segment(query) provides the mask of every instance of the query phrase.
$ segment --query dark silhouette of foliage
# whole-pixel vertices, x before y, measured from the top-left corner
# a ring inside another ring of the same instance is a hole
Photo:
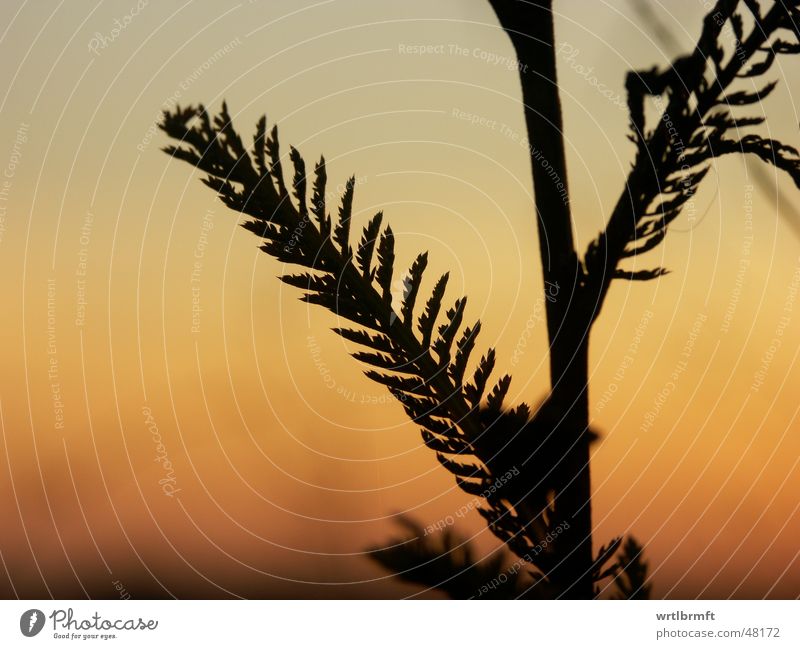
[[[520,567],[510,563],[508,553],[501,550],[480,561],[475,560],[471,544],[459,535],[450,527],[436,533],[427,534],[425,529],[408,517],[399,516],[398,521],[406,531],[406,535],[392,540],[388,547],[374,548],[370,552],[373,559],[401,579],[443,591],[453,599],[508,599],[524,596],[534,599],[534,594],[544,596],[542,590],[531,583],[530,574]]]
[[[651,586],[648,582],[648,566],[643,557],[643,549],[631,535],[625,543],[617,558],[618,569],[613,583],[618,592],[615,599],[649,599],[651,591]]]
[[[365,227],[355,250],[349,241],[354,179],[348,181],[335,226],[320,210],[315,223],[308,214],[306,166],[296,149],[291,149],[293,202],[283,181],[277,127],[265,138],[265,119],[258,121],[252,158],[233,129],[226,105],[213,120],[203,108],[178,109],[164,115],[163,130],[189,147],[167,147],[167,153],[188,162],[210,175],[202,181],[216,191],[227,206],[252,218],[242,226],[264,239],[261,249],[281,261],[305,267],[309,272],[282,276],[280,280],[305,291],[302,300],[320,305],[355,324],[358,328],[335,328],[337,334],[365,348],[352,355],[370,368],[365,375],[387,387],[421,429],[423,440],[466,493],[484,498],[487,506],[480,511],[493,531],[521,557],[560,521],[552,502],[553,478],[561,454],[559,437],[551,434],[553,414],[546,401],[532,418],[529,406],[524,403],[509,411],[503,408],[511,377],[505,375],[487,392],[488,381],[496,363],[494,349],[488,349],[467,381],[464,376],[481,324],[462,327],[467,298],[458,298],[440,318],[448,276],[441,276],[414,323],[415,303],[426,265],[427,253],[420,254],[411,266],[409,284],[400,314],[393,311],[391,289],[394,267],[394,238],[390,227],[380,230],[382,217],[379,212]],[[325,161],[321,158],[314,171],[315,206],[325,194]],[[522,501],[533,502],[534,493],[540,509],[522,514],[516,509]]]
[[[784,217],[784,222],[794,231],[796,235],[800,237],[800,211],[796,208],[788,195],[775,181],[765,167],[757,164],[748,167],[748,174],[752,179],[754,184],[766,199],[776,206],[780,206],[779,214]],[[658,43],[669,53],[674,54],[681,51],[680,41],[653,8],[648,0],[631,0],[632,8],[639,14]],[[765,63],[773,64],[778,53],[774,50],[770,49],[765,52]],[[767,72],[768,66],[764,66],[763,72]]]
[[[800,186],[800,155],[793,147],[749,131],[765,118],[741,113],[770,93],[776,82],[763,80],[779,54],[798,54],[798,1],[719,0],[707,15],[694,51],[667,67],[628,73],[626,82],[634,160],[624,188],[605,228],[581,256],[575,249],[569,205],[541,165],[532,164],[544,281],[563,290],[558,299],[546,301],[552,394],[534,411],[527,405],[505,406],[511,377],[503,376],[488,387],[497,359],[490,348],[468,374],[481,324],[465,325],[466,297],[445,303],[448,274],[440,277],[421,309],[420,294],[428,253],[418,255],[403,279],[404,297],[399,314],[392,308],[392,285],[401,276],[395,267],[394,234],[379,212],[364,228],[356,244],[350,234],[355,181],[348,180],[335,221],[327,211],[325,158],[321,158],[310,173],[298,150],[290,148],[291,180],[289,188],[276,126],[268,134],[266,118],[259,120],[250,152],[235,131],[226,104],[213,119],[203,107],[177,108],[164,114],[162,129],[179,144],[164,151],[208,174],[204,181],[228,207],[249,217],[242,225],[262,239],[262,250],[283,263],[300,267],[303,271],[280,278],[305,292],[302,300],[322,306],[353,324],[334,331],[363,348],[353,356],[369,367],[366,375],[387,387],[421,429],[424,441],[465,492],[483,499],[482,513],[492,531],[519,557],[530,561],[532,576],[558,597],[594,597],[597,582],[614,576],[644,595],[644,568],[631,538],[615,562],[621,538],[592,553],[589,447],[594,438],[588,423],[588,336],[614,278],[639,281],[662,277],[666,269],[627,270],[623,263],[655,249],[698,188],[715,156],[748,152],[788,173]],[[518,55],[526,123],[533,148],[543,153],[566,189],[566,170],[556,74],[551,0],[490,0]],[[448,536],[438,550],[422,542],[412,546],[419,558],[434,558],[432,572],[415,571],[399,553],[383,554],[384,562],[428,583],[442,576],[460,585],[458,574],[476,575],[469,553],[453,556],[455,539]],[[661,114],[655,126],[646,123],[645,103],[654,101]],[[736,51],[724,46],[723,29],[736,33]],[[547,536],[554,538],[547,552],[535,552]],[[569,532],[553,536],[554,529],[569,520]],[[751,14],[747,34],[742,13]]]
[[[557,526],[555,533],[542,536],[543,542],[533,551],[512,561],[506,552],[493,552],[492,557],[476,562],[471,543],[457,533],[451,524],[438,531],[432,526],[425,528],[411,518],[400,515],[397,520],[405,530],[405,535],[391,539],[386,546],[373,548],[370,552],[373,559],[400,579],[420,584],[429,589],[439,589],[455,599],[550,599],[562,595],[546,577],[537,569],[561,560],[553,542],[564,529]],[[623,552],[617,553],[622,541],[619,537],[600,549],[591,576],[596,583],[611,577],[618,591],[626,596],[629,592],[640,598],[648,598],[650,590],[649,586],[639,588],[646,578],[647,568],[639,556],[642,550],[631,536]],[[596,595],[602,590],[596,586]],[[611,561],[616,553],[617,561]]]
[[[795,148],[758,134],[741,132],[765,122],[764,116],[740,115],[739,107],[759,104],[776,87],[777,81],[759,81],[771,68],[778,55],[800,53],[800,43],[786,41],[774,35],[784,32],[798,38],[798,2],[777,1],[764,13],[760,2],[719,1],[707,15],[695,49],[691,54],[677,59],[665,70],[654,69],[629,73],[626,82],[630,115],[631,139],[636,146],[636,157],[624,190],[612,213],[605,231],[590,245],[584,257],[585,278],[600,304],[612,279],[646,280],[658,277],[667,271],[661,268],[633,273],[620,268],[620,262],[656,248],[666,235],[667,229],[695,193],[715,157],[734,153],[753,154],[787,173],[800,188],[800,155]],[[645,125],[644,104],[647,97],[666,98],[658,123],[653,129]],[[726,26],[733,30],[738,46],[730,53],[719,41]],[[754,20],[750,33],[744,33],[741,11],[748,11]],[[733,87],[743,82],[749,87],[739,90]]]

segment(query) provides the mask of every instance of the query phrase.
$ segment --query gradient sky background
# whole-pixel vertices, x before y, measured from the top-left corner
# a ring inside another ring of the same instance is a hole
[[[421,442],[417,429],[381,388],[364,378],[347,345],[330,331],[336,318],[297,300],[298,292],[275,281],[282,270],[185,165],[159,152],[166,138],[152,131],[162,105],[203,103],[216,111],[225,97],[241,134],[250,138],[260,113],[280,123],[282,143],[298,146],[309,162],[325,152],[331,189],[355,172],[357,221],[383,208],[396,234],[400,267],[425,248],[432,253],[429,280],[450,269],[449,299],[468,293],[467,319],[485,322],[479,348],[497,345],[499,370],[513,373],[512,402],[538,400],[547,388],[546,332],[531,316],[540,305],[541,283],[526,149],[515,140],[524,130],[513,52],[485,0],[177,2],[150,2],[113,38],[112,29],[136,7],[135,0],[115,2],[1,3],[0,162],[9,184],[0,208],[0,266],[3,278],[0,479],[1,596],[116,596],[115,579],[134,596],[409,596],[418,590],[388,577],[362,554],[397,531],[391,516],[404,511],[426,525],[453,515],[468,500]],[[800,283],[800,237],[774,196],[745,189],[753,181],[741,158],[720,159],[695,200],[695,220],[683,217],[651,260],[674,271],[655,283],[615,285],[592,338],[590,404],[602,440],[593,449],[595,543],[629,532],[646,545],[657,597],[796,597],[800,593],[798,408],[800,307],[793,296]],[[597,234],[618,196],[632,156],[625,109],[602,95],[591,79],[622,95],[625,71],[665,63],[668,59],[629,2],[556,1],[560,75],[576,236],[583,246]],[[800,62],[782,58],[770,74],[785,78],[763,106],[770,134],[792,144],[800,142],[794,97]],[[704,3],[687,0],[654,9],[686,47],[699,32]],[[694,329],[698,335],[686,367],[648,431],[641,428]],[[146,410],[151,411],[180,491],[168,498]],[[457,523],[487,553],[498,546],[474,511]],[[753,382],[783,316],[789,317],[761,386]],[[192,271],[199,261],[199,331],[192,332]],[[797,188],[767,168],[772,184],[797,201]],[[443,46],[442,53],[406,54],[406,45]],[[81,323],[78,303],[83,262],[87,306]],[[455,109],[496,123],[473,124],[454,115]],[[635,354],[628,354],[643,317],[645,330]],[[54,409],[54,389],[63,403],[63,428]],[[750,212],[752,247],[746,251]]]

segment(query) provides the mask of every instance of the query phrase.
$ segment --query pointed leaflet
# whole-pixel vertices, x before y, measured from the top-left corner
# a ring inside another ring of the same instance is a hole
[[[262,116],[259,120],[256,127],[256,133],[254,137],[253,148],[253,157],[256,163],[256,167],[260,177],[263,177],[268,171],[265,160],[266,123],[266,116]]]
[[[601,570],[608,561],[612,559],[613,555],[617,552],[622,542],[622,537],[616,537],[606,545],[602,546],[598,552],[598,554],[594,561],[592,569],[593,577],[595,581],[600,579]]]
[[[470,478],[475,479],[488,480],[489,476],[480,465],[463,463],[449,458],[440,453],[437,453],[437,458],[442,465],[449,471],[455,475],[464,478]]]
[[[376,274],[376,280],[382,291],[382,298],[387,305],[392,302],[391,288],[394,259],[394,237],[390,226],[387,227],[380,239],[377,253],[378,257],[378,266]]]
[[[376,320],[374,314],[364,311],[363,306],[357,303],[351,298],[347,298],[339,294],[328,292],[322,293],[314,293],[303,295],[300,300],[308,303],[321,305],[340,317],[350,320],[355,323],[373,329],[377,329],[380,325]]]
[[[736,39],[735,44],[737,47],[741,46],[744,34],[743,20],[740,14],[734,13],[730,17],[730,22]]]
[[[449,368],[450,375],[456,385],[460,385],[471,353],[474,348],[476,340],[481,328],[481,324],[479,320],[471,330],[468,326],[457,344],[457,349],[455,361]]]
[[[427,447],[440,453],[459,454],[470,452],[467,444],[462,440],[436,435],[422,427],[421,432],[423,440]]]
[[[306,201],[306,181],[305,162],[299,153],[294,147],[290,147],[290,158],[294,166],[294,171],[293,186],[296,199],[298,203],[298,209],[301,219],[306,219],[308,215],[308,211]]]
[[[619,567],[619,572],[614,583],[617,588],[621,599],[648,599],[652,588],[648,583],[648,564],[643,558],[643,548],[636,541],[634,537],[629,536],[624,545],[617,556],[617,563]]]
[[[660,268],[646,270],[632,271],[627,271],[620,269],[615,270],[612,275],[612,279],[622,279],[630,281],[647,281],[655,279],[669,273],[668,269]]]
[[[373,352],[360,351],[352,354],[355,359],[365,363],[385,370],[408,373],[413,372],[413,367],[398,361],[392,357],[381,353]]]
[[[481,497],[485,497],[487,490],[486,486],[483,481],[475,482],[456,476],[456,480],[457,486],[467,493],[474,496]]]
[[[325,239],[330,235],[330,223],[326,213],[326,203],[325,196],[327,177],[324,155],[319,161],[315,167],[315,178],[313,187],[313,191],[311,211],[316,216],[322,238]]]
[[[523,403],[517,406],[517,408],[513,409],[510,414],[511,420],[517,422],[518,429],[520,429],[530,420],[531,416],[530,405]]]
[[[300,274],[280,276],[279,279],[285,283],[298,288],[318,293],[335,293],[336,287],[335,281],[333,277],[329,275],[323,275],[319,276],[308,273],[302,273]]]
[[[774,62],[778,53],[773,47],[760,50],[765,53],[764,61],[751,64],[751,67],[746,71],[737,75],[746,78],[759,76],[767,72]]]
[[[409,271],[408,277],[404,281],[404,298],[401,312],[404,324],[411,326],[414,308],[420,285],[428,260],[428,254],[426,252],[420,254],[413,263]]]
[[[356,257],[358,265],[366,279],[371,279],[372,274],[371,267],[373,252],[380,228],[383,216],[382,212],[378,212],[369,222],[363,230]]]
[[[174,113],[164,109],[159,127],[179,143],[191,146],[195,151],[191,152],[196,162],[190,163],[198,167],[200,161],[198,153],[202,153],[209,144],[205,136],[205,128],[189,128],[188,123],[197,116],[203,122],[202,114],[205,114],[204,106],[200,105],[196,108],[188,107],[184,110],[177,106]],[[169,146],[162,149],[170,155],[172,155],[171,151],[177,147]],[[208,120],[207,115],[205,120],[206,124]]]
[[[407,413],[415,423],[419,423],[428,428],[432,428],[426,423],[422,423],[434,417],[439,417],[446,418],[446,404],[441,403],[438,399],[425,397],[419,397],[406,395],[404,400],[401,395],[392,390],[393,394],[398,397]]]
[[[240,137],[233,127],[226,103],[224,101],[219,115],[215,116],[214,121],[218,134],[218,140],[232,153],[232,157],[236,160],[236,167],[240,164],[249,166],[249,159],[245,148]]]
[[[429,387],[420,378],[384,374],[371,370],[367,370],[364,375],[372,380],[387,386],[398,392],[416,394],[422,396],[433,396]]]
[[[283,198],[287,196],[287,192],[284,181],[280,152],[278,129],[277,125],[274,125],[270,135],[266,143],[266,152],[270,159],[270,172],[276,185],[280,197]]]
[[[351,176],[346,183],[345,190],[341,200],[341,205],[339,211],[339,219],[334,232],[334,240],[338,245],[344,256],[349,257],[350,253],[349,239],[350,229],[350,224],[354,191],[355,177]]]
[[[510,386],[511,378],[509,375],[504,375],[498,382],[489,395],[487,402],[487,410],[493,413],[501,413],[503,402]]]
[[[445,273],[438,281],[433,290],[432,294],[427,303],[425,311],[419,319],[418,324],[422,337],[422,343],[423,347],[429,347],[430,341],[434,325],[439,312],[449,277],[449,273]]]
[[[466,298],[459,298],[455,303],[452,309],[448,310],[446,314],[448,321],[439,327],[439,336],[432,347],[439,357],[441,364],[446,364],[450,358],[452,344],[456,334],[461,324],[466,303]]]
[[[774,80],[762,88],[751,92],[745,91],[738,91],[725,96],[720,102],[728,105],[739,106],[754,104],[760,102],[768,96],[777,85],[777,80]]]
[[[285,240],[284,236],[285,229],[275,223],[262,220],[254,219],[242,223],[242,227],[262,238],[272,240],[283,244]]]
[[[483,396],[488,378],[493,371],[496,357],[494,348],[490,348],[485,356],[481,358],[473,376],[473,382],[464,386],[464,394],[474,408],[478,406]]]
[[[778,54],[800,54],[800,43],[792,43],[778,39],[773,43],[772,48]]]
[[[391,354],[398,350],[390,338],[382,334],[371,335],[363,330],[357,330],[345,328],[334,328],[333,331],[347,340],[373,349]]]
[[[667,229],[663,229],[655,230],[646,236],[649,238],[637,238],[633,243],[639,244],[635,247],[625,249],[621,256],[625,258],[629,258],[646,253],[658,246],[665,237],[667,233]]]
[[[723,131],[729,129],[737,129],[749,126],[754,126],[762,124],[765,120],[764,116],[754,117],[736,117],[727,110],[722,110],[716,111],[704,119],[703,124],[704,127],[713,128]],[[705,159],[712,157],[711,151],[706,151],[707,155],[703,158]],[[696,141],[692,144],[697,144],[700,142]]]

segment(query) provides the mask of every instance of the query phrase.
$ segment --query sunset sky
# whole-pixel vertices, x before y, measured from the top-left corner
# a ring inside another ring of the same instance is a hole
[[[161,153],[167,138],[154,128],[164,107],[202,103],[215,112],[225,99],[239,132],[249,139],[262,112],[310,162],[325,153],[331,190],[356,175],[356,224],[383,210],[396,235],[400,268],[430,250],[427,292],[440,272],[451,271],[447,301],[468,294],[466,321],[482,320],[478,351],[496,346],[499,371],[512,373],[511,402],[537,402],[548,388],[546,335],[540,314],[542,288],[528,155],[513,50],[485,0],[330,1],[28,2],[0,3],[0,115],[0,266],[3,278],[0,479],[0,594],[4,597],[115,597],[118,579],[134,597],[410,597],[421,590],[393,579],[363,555],[398,532],[391,518],[401,511],[427,525],[452,515],[469,500],[421,441],[417,428],[383,388],[365,378],[350,345],[330,331],[337,318],[298,300],[299,292],[275,280],[286,270],[258,250],[258,244],[188,166]],[[756,160],[719,159],[690,208],[647,262],[673,271],[653,283],[615,283],[592,337],[590,407],[601,440],[592,448],[595,544],[630,533],[646,546],[656,598],[797,597],[800,587],[800,399],[800,222],[793,222],[800,189],[765,165],[771,191],[760,190],[753,176]],[[670,57],[630,1],[556,0],[556,35],[573,217],[581,249],[598,234],[620,193],[633,156],[623,96],[626,71],[666,64]],[[800,145],[797,109],[791,90],[800,88],[800,62],[783,57],[770,74],[781,82],[762,107],[769,136]],[[704,2],[682,0],[653,8],[686,49],[699,32]],[[456,523],[487,554],[499,546],[474,510]]]

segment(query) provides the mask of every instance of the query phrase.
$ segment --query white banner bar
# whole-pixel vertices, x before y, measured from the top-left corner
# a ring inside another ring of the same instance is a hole
[[[796,601],[645,601],[639,602],[461,601],[6,601],[0,602],[0,647],[97,646],[150,648],[165,647],[346,647],[350,649],[410,649],[414,647],[485,647],[651,647],[800,647],[800,604]]]

